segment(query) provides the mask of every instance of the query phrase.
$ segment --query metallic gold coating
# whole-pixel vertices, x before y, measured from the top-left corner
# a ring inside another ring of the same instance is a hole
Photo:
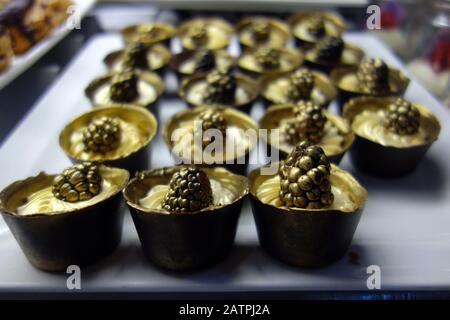
[[[290,33],[289,26],[280,20],[262,16],[254,16],[250,17],[246,17],[240,20],[236,27],[237,31],[239,34],[239,41],[243,47],[255,47],[263,45],[275,48],[280,48],[284,47],[290,38]],[[261,32],[263,35],[258,36]],[[262,31],[258,29],[264,29]]]
[[[413,102],[413,106],[420,112],[420,127],[416,133],[407,135],[399,135],[388,128],[386,124],[387,120],[386,116],[389,105],[395,102],[396,98],[359,97],[351,100],[344,106],[344,117],[350,121],[351,127],[355,134],[383,146],[389,146],[397,148],[408,148],[430,144],[438,138],[440,131],[440,125],[438,120],[429,109]]]
[[[278,105],[274,105],[267,109],[265,114],[262,118],[259,123],[261,129],[266,129],[269,131],[267,136],[267,143],[284,153],[289,154],[292,150],[294,146],[288,142],[286,137],[283,135],[284,129],[288,122],[294,119],[294,109],[295,105],[291,104],[282,104]],[[327,156],[331,157],[332,156],[341,154],[347,151],[353,143],[354,136],[350,127],[346,120],[325,110],[324,111],[327,121],[324,128],[324,132],[321,141],[317,144],[323,148]],[[279,129],[279,141],[273,141],[269,132],[273,129]]]
[[[182,99],[186,101],[189,105],[198,106],[207,104],[205,100],[206,95],[205,94],[208,84],[206,80],[206,74],[198,74],[182,80],[179,90],[179,94]],[[230,107],[243,108],[256,99],[259,94],[259,87],[258,83],[249,77],[236,73],[237,88],[235,94],[235,103]]]
[[[146,107],[156,102],[159,97],[161,96],[164,91],[164,84],[160,77],[155,73],[137,69],[133,71],[138,75],[137,89],[139,96],[133,101],[129,102],[129,103]],[[86,95],[94,106],[99,105],[105,105],[117,103],[119,102],[112,100],[110,94],[111,82],[114,76],[118,72],[109,72],[103,76],[97,78],[92,81],[85,90]]]
[[[143,108],[138,106],[125,104],[121,105],[117,105],[104,106],[93,109],[80,115],[68,123],[61,132],[59,138],[60,145],[64,152],[71,158],[80,161],[110,161],[123,159],[137,152],[149,144],[157,132],[157,122],[154,116],[150,112]],[[103,116],[114,117],[119,123],[121,131],[121,138],[120,145],[115,149],[103,154],[95,154],[85,151],[83,141],[83,133],[84,129],[92,120]]]
[[[41,173],[37,176],[16,182],[8,187],[0,196],[1,204],[5,211],[13,215],[24,216],[57,215],[69,213],[75,213],[80,210],[93,206],[111,197],[119,192],[124,188],[128,181],[129,175],[128,171],[117,168],[108,167],[101,165],[99,168],[102,179],[100,193],[88,200],[76,202],[72,203],[57,199],[52,192],[53,181],[56,175],[49,175],[45,173]]]
[[[193,50],[189,50],[180,53],[173,56],[170,63],[171,68],[181,75],[186,76],[193,75],[196,71],[196,54],[198,51]],[[216,68],[221,69],[227,69],[231,67],[235,64],[235,59],[225,50],[212,50],[215,57],[215,64]]]
[[[163,45],[159,44],[154,44],[147,49],[147,62],[149,67],[147,70],[153,71],[157,71],[165,67],[169,62],[171,58],[171,54],[169,50]],[[124,65],[124,61],[126,49],[120,49],[112,52],[105,56],[103,61],[108,68],[109,69],[115,71],[120,71],[126,68]]]
[[[227,130],[224,140],[225,144],[222,150],[217,150],[211,154],[208,152],[202,153],[203,144],[200,136],[200,146],[195,145],[195,125],[194,121],[199,121],[202,114],[213,107],[201,106],[195,108],[182,111],[177,113],[166,122],[162,130],[163,139],[172,153],[182,158],[181,155],[186,154],[187,150],[190,150],[191,158],[194,163],[215,163],[217,158],[221,161],[229,161],[244,156],[252,151],[256,146],[256,142],[249,138],[245,133],[248,130],[252,130],[257,136],[257,131],[258,127],[257,123],[244,113],[237,111],[233,109],[219,106],[214,108],[220,112],[227,124]],[[227,153],[227,144],[235,145],[239,143],[239,148],[235,148],[234,152],[230,154]],[[175,130],[179,133],[174,134]]]
[[[261,95],[272,104],[282,104],[291,102],[288,95],[288,92],[290,84],[290,77],[291,73],[287,73],[283,74],[267,75],[261,79]],[[327,75],[320,72],[311,70],[314,80],[314,85],[310,97],[312,101],[322,106],[326,106],[333,100],[336,95],[336,90]]]
[[[267,48],[261,48],[257,50],[248,50],[243,53],[238,60],[238,64],[241,69],[251,73],[254,73],[258,75],[277,73],[289,72],[297,68],[302,64],[303,60],[303,56],[301,52],[296,49],[288,48],[280,48],[276,49],[272,48],[270,49],[278,54],[278,63],[275,67],[270,67],[260,63],[260,51]]]
[[[140,42],[149,45],[155,43],[166,41],[168,40],[176,34],[176,28],[170,24],[159,22],[154,23],[146,23],[135,25],[131,25],[121,30],[121,34],[125,42],[130,43],[136,42]]]
[[[180,37],[183,48],[193,50],[201,47],[205,47],[212,50],[225,48],[229,44],[229,39],[234,30],[230,24],[224,20],[219,18],[194,18],[183,23],[179,26],[178,35]],[[206,31],[204,43],[196,41],[192,36],[192,30],[197,30],[202,29]]]

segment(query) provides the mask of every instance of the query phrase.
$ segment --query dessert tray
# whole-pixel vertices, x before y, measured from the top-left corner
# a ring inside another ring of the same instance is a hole
[[[14,57],[12,61],[11,66],[0,75],[0,89],[2,89],[30,67],[50,50],[68,34],[71,30],[66,25],[65,21],[61,26],[57,27],[48,37],[40,41],[24,54]],[[77,9],[77,13],[81,19],[94,5],[96,1],[94,0],[72,0]]]
[[[152,293],[175,292],[203,293],[208,292],[320,291],[367,290],[368,267],[374,265],[381,269],[381,290],[448,290],[450,286],[450,113],[413,78],[405,96],[409,100],[427,105],[441,121],[442,127],[440,138],[430,150],[425,159],[410,176],[393,180],[372,178],[354,169],[346,155],[340,166],[352,173],[369,190],[369,199],[348,253],[337,263],[321,269],[297,269],[277,262],[266,255],[259,246],[256,230],[249,203],[245,202],[240,218],[235,245],[230,255],[218,265],[208,270],[194,273],[169,273],[158,270],[144,258],[137,234],[127,208],[121,244],[115,252],[100,262],[81,270],[81,292],[148,292]],[[92,38],[18,126],[0,148],[0,189],[15,180],[36,174],[41,170],[52,173],[60,171],[71,163],[58,147],[58,135],[64,124],[77,115],[91,108],[88,100],[84,95],[84,89],[89,81],[107,71],[101,60],[108,53],[123,46],[119,34],[106,34]],[[0,219],[0,292],[70,292],[66,285],[68,274],[54,274],[36,270],[26,259],[4,222]],[[159,104],[159,133],[152,145],[151,168],[173,165],[172,159],[161,137],[161,126],[172,114],[186,108],[185,104],[176,94],[176,79],[171,73],[165,76],[166,92]],[[368,56],[379,56],[388,63],[407,72],[399,60],[377,39],[364,33],[346,33],[344,39],[362,48]],[[252,119],[259,120],[264,112],[263,103],[256,103],[251,112]],[[258,166],[257,153],[252,153],[250,170]],[[237,54],[238,48],[237,38],[233,40],[229,48],[233,54]],[[329,110],[337,112],[334,103]],[[175,52],[180,49],[173,43]]]

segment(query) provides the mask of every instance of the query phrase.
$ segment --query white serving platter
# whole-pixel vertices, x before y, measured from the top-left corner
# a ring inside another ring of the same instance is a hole
[[[303,270],[290,267],[273,260],[264,253],[259,246],[252,214],[248,203],[244,206],[239,223],[235,246],[230,256],[216,267],[198,273],[175,275],[159,271],[144,259],[133,223],[127,211],[122,241],[117,251],[99,263],[82,270],[82,292],[205,292],[331,290],[367,290],[367,266],[376,265],[381,268],[381,290],[449,290],[450,284],[450,114],[413,78],[406,95],[408,99],[427,105],[441,119],[442,129],[440,139],[433,145],[423,162],[411,176],[395,180],[383,180],[369,177],[355,170],[346,155],[341,166],[354,173],[369,192],[369,198],[348,254],[331,266],[313,270]],[[40,171],[58,172],[70,163],[58,146],[58,134],[68,120],[91,107],[83,92],[90,80],[105,71],[102,61],[104,55],[122,45],[118,34],[96,36],[85,46],[0,148],[0,189],[15,180],[36,174]],[[4,222],[0,219],[0,292],[68,292],[65,274],[55,274],[39,271],[29,264]],[[362,47],[369,56],[380,56],[389,63],[406,71],[400,61],[376,38],[362,33],[355,33],[344,36],[348,41]],[[152,144],[152,167],[172,165],[171,158],[160,136]],[[174,94],[162,100],[160,107],[160,125],[173,114],[186,106]],[[256,105],[251,114],[257,121],[263,113],[262,105]],[[235,53],[238,45],[234,40],[230,49]],[[173,78],[168,77],[168,86],[173,88]],[[253,153],[252,162],[257,157]]]
[[[39,42],[24,54],[13,57],[11,65],[7,70],[0,74],[0,90],[6,86],[24,72],[49,51],[69,33],[72,31],[64,22],[63,24],[54,29],[48,37]],[[75,13],[78,14],[80,19],[94,6],[96,0],[73,0],[76,9]]]

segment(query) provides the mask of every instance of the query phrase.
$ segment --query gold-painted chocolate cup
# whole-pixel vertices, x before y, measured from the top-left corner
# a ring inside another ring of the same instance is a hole
[[[352,98],[360,96],[395,97],[402,97],[408,87],[410,81],[400,70],[389,67],[389,90],[385,92],[376,92],[372,93],[362,90],[359,85],[359,82],[356,76],[358,68],[357,66],[350,66],[346,67],[341,67],[334,69],[331,73],[330,77],[338,92],[337,98],[338,106],[341,112],[345,103]]]
[[[170,45],[170,39],[176,35],[176,28],[170,24],[161,22],[157,22],[153,23],[146,23],[128,26],[121,30],[121,34],[123,39],[126,43],[132,43],[139,42],[148,45],[161,42],[168,46]],[[155,28],[155,34],[151,34],[150,29]]]
[[[197,74],[193,76],[183,79],[179,88],[179,96],[186,102],[189,107],[193,107],[205,105],[209,105],[204,101],[203,94],[206,89],[207,83],[206,78],[207,74]],[[259,96],[260,88],[259,83],[252,78],[237,72],[236,78],[238,89],[246,95],[245,99],[237,94],[236,95],[235,103],[230,105],[222,105],[222,106],[234,108],[244,112],[249,113],[253,104]]]
[[[154,44],[148,48],[147,53],[147,58],[149,69],[145,70],[155,72],[161,75],[168,64],[171,58],[171,54],[169,50],[164,45],[158,44]],[[125,56],[125,48],[120,50],[116,50],[106,55],[103,61],[107,68],[113,71],[121,71],[125,69],[123,65],[123,61]]]
[[[289,80],[290,73],[285,73],[283,74],[269,75],[262,77],[260,81],[261,89],[261,96],[263,99],[266,107],[275,104],[282,104],[291,102],[286,94],[290,84],[290,78]],[[314,70],[310,70],[314,78],[314,86],[311,95],[311,100],[324,108],[327,108],[331,102],[336,96],[337,92],[332,82],[326,74]]]
[[[209,18],[203,17],[205,18],[196,18],[183,22],[178,29],[178,35],[181,41],[181,44],[184,49],[191,50],[195,50],[205,46],[208,49],[213,50],[226,48],[229,44],[230,38],[234,31],[233,26],[223,19],[214,17]],[[189,31],[193,28],[197,28],[200,27],[205,27],[208,35],[207,43],[203,45],[199,45],[192,41],[189,35]]]
[[[297,267],[310,268],[323,267],[339,260],[346,252],[350,245],[361,216],[368,194],[366,190],[347,172],[332,164],[331,176],[330,181],[333,186],[337,186],[346,192],[352,201],[351,207],[341,207],[325,209],[306,209],[279,207],[259,198],[257,190],[262,183],[276,176],[277,172],[270,175],[266,173],[262,174],[259,168],[249,174],[250,198],[252,209],[256,224],[258,236],[262,248],[274,258],[283,262]],[[278,191],[273,190],[278,198],[279,184],[275,183],[272,188],[276,189],[278,184]],[[281,163],[271,164],[278,168]]]
[[[242,18],[236,26],[236,30],[239,35],[239,41],[242,51],[252,48],[258,47],[262,45],[267,46],[274,48],[283,48],[287,44],[291,37],[290,29],[288,25],[284,22],[280,20],[268,17],[260,16],[251,16]],[[268,24],[269,30],[269,35],[268,39],[262,42],[255,41],[255,40],[252,36],[251,29],[254,24],[259,22],[264,22]]]
[[[102,106],[81,114],[72,120],[64,127],[59,136],[59,144],[61,148],[73,163],[88,161],[103,163],[112,166],[126,169],[132,173],[148,168],[150,164],[151,153],[150,144],[157,132],[157,121],[153,114],[144,108],[133,105],[110,105],[108,106]],[[122,138],[119,148],[108,153],[95,155],[84,151],[80,135],[81,132],[92,120],[104,116],[113,117],[127,125],[127,131],[122,130]]]
[[[129,174],[126,170],[100,166],[100,172],[109,171],[108,175],[116,184],[117,190],[99,202],[94,202],[88,205],[83,205],[83,200],[78,208],[63,211],[47,213],[36,213],[24,215],[17,213],[17,208],[23,205],[27,201],[27,197],[44,188],[52,186],[55,175],[49,175],[43,172],[36,176],[14,182],[0,192],[0,211],[4,220],[30,263],[37,268],[48,271],[65,271],[69,265],[75,265],[84,266],[95,262],[113,252],[120,242],[122,233],[123,217],[123,209],[121,211],[122,197],[120,192],[128,182]]]
[[[172,167],[148,170],[140,173],[129,182],[123,193],[130,211],[145,255],[152,263],[161,268],[176,271],[191,271],[205,268],[217,263],[226,258],[233,246],[239,217],[243,201],[248,193],[248,183],[246,177],[233,174],[223,168],[202,168],[210,179],[217,179],[228,191],[233,193],[234,198],[228,204],[210,207],[191,213],[170,213],[160,208],[148,208],[141,205],[140,200],[144,198],[155,185],[167,185],[174,173],[180,170],[183,166]]]
[[[185,64],[194,64],[194,60],[195,54],[199,52],[196,50],[186,50],[174,55],[173,55],[171,60],[169,64],[170,68],[177,74],[179,80],[188,77],[192,76],[199,72],[195,70],[193,65],[192,67]],[[234,66],[236,63],[235,59],[228,51],[219,49],[220,50],[213,50],[216,62],[216,67],[219,68],[227,69]],[[204,70],[200,72],[205,72]],[[207,72],[212,70],[208,70]]]
[[[320,19],[325,22],[326,35],[331,36],[339,36],[345,31],[346,27],[344,19],[337,14],[332,12],[312,11],[303,11],[291,15],[288,19],[288,23],[291,28],[291,32],[294,37],[297,47],[298,47],[305,51],[311,49],[314,45],[321,38],[314,37],[308,34],[305,29],[304,22],[308,19],[314,17]]]
[[[393,178],[403,176],[412,172],[425,156],[428,150],[437,139],[438,139],[441,127],[439,121],[431,111],[425,107],[414,102],[413,105],[421,114],[421,126],[426,132],[428,136],[427,140],[415,142],[414,144],[406,144],[402,146],[394,146],[387,143],[382,143],[375,137],[369,137],[361,134],[355,129],[355,141],[350,151],[350,156],[353,163],[357,168],[372,175],[387,178]],[[373,97],[365,96],[351,99],[344,106],[343,116],[353,125],[353,121],[357,115],[366,110],[373,110],[375,111],[385,109],[397,99],[392,97]],[[378,132],[378,130],[373,130],[373,132]]]
[[[364,57],[364,52],[359,47],[346,43],[345,42],[343,51],[341,56],[339,60],[335,61],[325,60],[317,60],[313,54],[313,50],[309,50],[305,55],[305,65],[312,69],[320,71],[329,75],[335,68],[342,67],[358,65]]]
[[[163,80],[157,74],[153,72],[136,69],[134,72],[139,76],[138,87],[139,97],[130,102],[120,102],[112,100],[109,95],[109,88],[114,75],[118,73],[111,71],[91,81],[85,90],[85,94],[89,99],[93,107],[112,104],[120,105],[118,104],[129,104],[138,105],[153,111],[157,114],[158,110],[156,106],[158,101],[165,89]]]
[[[246,74],[252,77],[261,77],[267,75],[274,75],[282,73],[290,72],[300,67],[304,61],[304,57],[302,53],[298,50],[293,48],[280,48],[275,50],[279,51],[280,55],[280,66],[276,68],[266,68],[257,63],[255,54],[255,50],[247,50],[243,53],[242,53],[237,62],[240,70]]]
[[[279,153],[279,159],[284,160],[290,153],[294,147],[294,145],[285,145],[277,141],[272,141],[270,131],[274,129],[278,129],[281,119],[285,119],[294,118],[293,110],[294,104],[282,104],[280,105],[275,105],[268,108],[259,123],[260,128],[268,130],[266,142],[268,150],[272,150]],[[333,149],[337,146],[333,144],[324,144],[324,141],[317,144],[323,148],[330,161],[336,164],[339,164],[345,154],[350,148],[355,138],[353,133],[348,123],[345,119],[324,110],[327,121],[332,123],[334,127],[336,127],[343,139],[340,146],[335,150],[330,151],[326,148]],[[283,134],[281,129],[279,135]]]
[[[193,121],[197,119],[201,113],[212,108],[219,110],[224,118],[228,123],[228,125],[241,129],[245,132],[250,130],[254,133],[257,140],[258,134],[258,124],[245,113],[229,108],[221,106],[212,107],[208,106],[201,106],[181,111],[175,114],[169,119],[165,123],[162,130],[162,136],[175,162],[189,165],[194,164],[200,167],[224,167],[230,171],[237,174],[246,175],[251,152],[257,147],[257,141],[248,141],[248,146],[242,154],[236,154],[233,158],[222,154],[221,161],[215,161],[212,159],[207,161],[203,158],[197,160],[194,156],[190,159],[176,153],[174,149],[176,143],[171,139],[176,130],[184,128],[180,125],[191,125]],[[226,151],[226,146],[223,147]]]

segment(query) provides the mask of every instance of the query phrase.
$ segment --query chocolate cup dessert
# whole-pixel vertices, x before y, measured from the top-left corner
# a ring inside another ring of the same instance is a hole
[[[184,49],[191,50],[196,50],[200,48],[205,48],[211,50],[222,49],[228,46],[230,38],[234,31],[234,28],[229,23],[222,19],[213,17],[209,18],[196,18],[183,22],[178,29],[178,35],[181,41],[181,44]]]
[[[307,11],[303,11],[292,15],[288,18],[288,22],[291,28],[292,35],[293,35],[297,46],[303,50],[308,50],[313,47],[315,43],[325,36],[339,36],[346,30],[345,21],[338,15],[331,12]]]
[[[128,182],[129,174],[126,170],[101,166],[98,168],[103,178],[102,191],[92,199],[75,203],[68,203],[54,197],[51,190],[55,175],[49,175],[45,173],[12,183],[0,193],[0,210],[5,221],[25,255],[32,265],[40,269],[48,271],[65,271],[68,265],[76,265],[83,266],[97,261],[112,252],[118,245],[121,239],[123,219],[123,210],[121,210],[122,197],[120,192]]]
[[[137,66],[136,68],[143,70],[156,72],[160,75],[162,74],[166,66],[168,65],[171,58],[171,54],[169,50],[163,45],[159,44],[155,44],[147,47],[146,59],[141,59],[146,61],[145,66]],[[125,69],[131,67],[125,64],[127,53],[125,48],[120,50],[116,50],[106,55],[103,61],[108,68],[113,71],[121,71]]]
[[[349,173],[332,164],[330,179],[332,189],[341,191],[335,195],[334,203],[330,207],[322,209],[307,209],[286,207],[277,201],[280,188],[280,181],[277,173],[271,174],[263,173],[258,169],[251,172],[249,176],[251,205],[257,228],[258,236],[262,248],[274,258],[283,262],[297,267],[314,268],[328,265],[338,260],[345,254],[349,247],[360,219],[367,196],[367,192]],[[281,166],[280,162],[273,165],[277,168]]]
[[[260,83],[261,89],[261,95],[264,101],[266,107],[275,104],[295,103],[289,97],[288,92],[290,85],[290,77],[293,73],[285,73],[283,74],[262,76]],[[310,70],[312,74],[314,83],[310,95],[311,100],[324,108],[327,108],[331,102],[336,96],[337,92],[334,86],[328,76],[318,71]]]
[[[165,195],[169,189],[169,182],[174,174],[185,166],[177,166],[158,169],[154,169],[139,173],[135,178],[131,180],[123,192],[137,230],[145,256],[158,267],[174,271],[190,271],[205,268],[221,261],[228,255],[233,246],[239,217],[243,201],[248,192],[247,177],[235,175],[223,168],[202,168],[211,181],[212,192],[214,199],[212,205],[194,212],[170,212],[163,209],[161,204]]]
[[[236,27],[236,29],[239,35],[239,42],[242,50],[244,50],[261,46],[269,46],[275,48],[284,48],[291,36],[289,27],[287,24],[280,20],[268,17],[260,16],[249,16],[240,20]]]
[[[339,59],[335,60],[318,58],[314,52],[315,46],[305,53],[305,66],[322,72],[326,74],[330,74],[335,68],[344,66],[351,66],[356,65],[361,62],[364,56],[364,52],[356,46],[344,42],[344,47],[340,56]]]
[[[303,54],[296,49],[290,48],[277,48],[279,49],[262,47],[255,49],[250,49],[241,54],[238,60],[238,65],[240,70],[252,77],[258,77],[289,72],[294,70],[301,66],[303,62]]]
[[[258,124],[245,113],[230,108],[219,106],[215,107],[205,106],[201,106],[181,111],[172,116],[164,125],[162,132],[162,136],[176,163],[181,163],[189,165],[194,164],[200,167],[224,167],[233,172],[238,174],[245,175],[247,170],[250,154],[257,147]],[[206,129],[201,121],[206,121],[215,114],[219,114],[223,119],[221,125],[225,127],[221,131],[221,135],[224,146],[212,152],[211,148],[214,148],[213,141],[208,141],[203,145],[203,138],[206,137],[206,130],[211,129],[218,129],[212,125]],[[229,156],[227,153],[227,148],[228,144],[234,146],[233,151]],[[196,137],[196,129],[203,129],[203,136]],[[253,136],[247,135],[247,131],[251,132],[255,134],[254,140],[252,140]],[[201,117],[209,112],[211,115],[204,118]]]
[[[85,90],[85,94],[89,99],[93,106],[116,104],[129,104],[138,105],[152,110],[157,111],[156,105],[160,97],[164,91],[164,82],[156,73],[137,69],[131,72],[137,77],[137,80],[133,87],[123,86],[122,91],[131,90],[132,95],[126,93],[125,97],[113,98],[112,95],[112,87],[115,83],[115,79],[126,73],[130,71],[122,72],[109,72],[102,76],[95,79],[89,84]]]
[[[284,139],[284,133],[282,129],[284,123],[294,118],[294,104],[282,104],[269,107],[259,123],[260,128],[268,130],[267,138],[265,142],[267,143],[268,150],[272,149],[279,153],[279,157],[281,160],[285,159],[295,146]],[[346,120],[325,110],[323,112],[327,120],[324,129],[324,135],[318,145],[323,148],[330,161],[338,165],[345,154],[352,144],[355,138],[353,133],[349,125]],[[272,140],[270,132],[274,129],[279,129],[279,139]]]
[[[388,83],[389,87],[387,91],[373,92],[367,91],[361,87],[361,83],[357,77],[358,66],[351,66],[349,67],[340,67],[333,70],[330,76],[332,81],[337,89],[338,93],[337,98],[338,105],[341,111],[345,103],[352,98],[360,96],[397,97],[403,96],[409,84],[409,79],[399,70],[389,67],[389,76]]]
[[[420,114],[419,130],[414,134],[401,135],[391,132],[385,125],[385,115],[390,105],[396,102],[399,98],[385,97],[356,97],[345,103],[343,115],[350,122],[356,138],[350,152],[352,161],[358,169],[373,175],[388,178],[393,178],[405,175],[413,171],[424,157],[429,148],[438,138],[440,131],[440,123],[430,110],[421,105],[415,103],[411,104]]]
[[[70,121],[61,132],[59,136],[59,143],[61,148],[68,157],[75,163],[85,161],[89,161],[103,163],[108,165],[126,169],[132,173],[148,168],[150,164],[151,153],[150,144],[157,132],[157,122],[152,113],[141,107],[132,105],[110,105],[96,108],[82,114]],[[117,120],[121,133],[117,139],[117,143],[114,148],[101,152],[97,152],[87,149],[85,141],[85,131],[95,120],[106,118]]]
[[[203,61],[197,62],[197,55],[202,53],[200,50],[186,50],[173,56],[169,64],[171,68],[177,75],[179,80],[188,77],[192,76],[199,72],[208,72],[216,68],[223,68],[225,69],[233,67],[235,64],[235,58],[229,53],[225,50],[209,50],[204,52],[213,54],[214,58],[212,61],[205,61],[209,63],[204,63]],[[201,66],[196,65],[199,63],[203,63]]]
[[[153,23],[146,23],[135,25],[131,25],[121,30],[121,34],[123,39],[126,43],[142,43],[146,45],[151,45],[155,43],[163,43],[167,46],[171,45],[170,44],[170,39],[175,36],[177,32],[175,27],[169,24],[161,22],[157,22]]]
[[[224,103],[210,104],[206,101],[204,95],[208,87],[207,74],[197,74],[191,77],[183,79],[179,88],[179,96],[186,102],[189,107],[193,107],[205,105],[215,106],[216,105],[220,105],[237,109],[244,112],[249,113],[253,104],[259,95],[259,84],[251,78],[245,75],[238,73],[235,74],[237,86],[235,93],[234,103],[228,104]]]

